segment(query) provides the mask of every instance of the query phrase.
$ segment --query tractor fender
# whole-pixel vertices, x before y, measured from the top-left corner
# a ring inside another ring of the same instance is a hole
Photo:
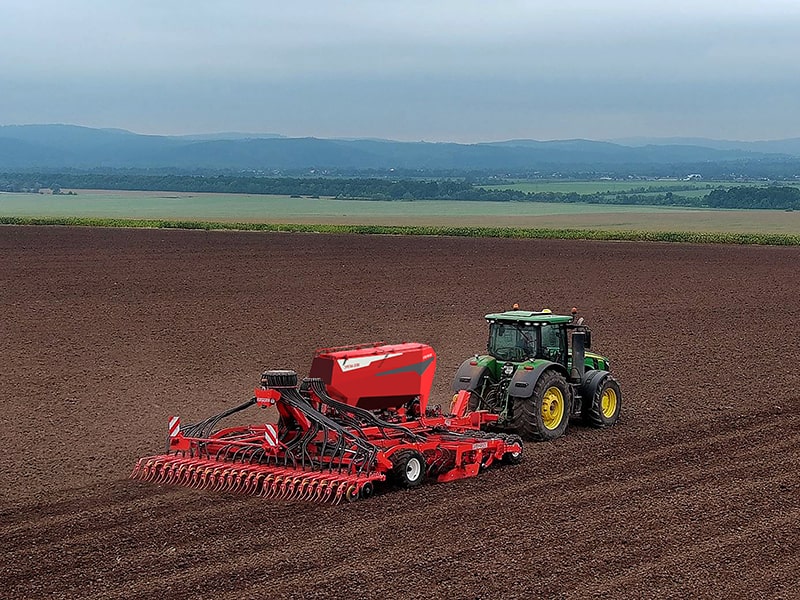
[[[581,383],[578,392],[581,398],[592,398],[595,394],[605,379],[607,377],[611,374],[609,371],[601,370],[587,370]]]
[[[518,369],[513,376],[508,387],[508,393],[512,396],[525,399],[533,395],[536,384],[543,373],[550,370],[554,370],[561,374],[566,378],[568,377],[567,369],[558,363],[546,361],[542,361],[531,370],[523,369]]]
[[[476,362],[476,358],[471,358],[464,361],[459,368],[452,382],[452,391],[456,393],[462,390],[476,391],[480,384],[483,378],[489,376],[489,369],[485,366],[478,364],[471,364]]]

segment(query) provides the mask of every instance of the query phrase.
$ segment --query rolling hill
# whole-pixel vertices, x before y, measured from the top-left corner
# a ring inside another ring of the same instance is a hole
[[[434,170],[537,169],[611,168],[622,165],[667,165],[750,160],[793,160],[800,157],[800,140],[786,140],[771,142],[727,142],[708,140],[675,139],[660,144],[655,140],[629,140],[627,144],[579,139],[550,141],[522,140],[470,144],[415,142],[367,139],[284,138],[276,134],[254,134],[240,133],[175,136],[142,135],[119,129],[96,129],[72,125],[0,125],[0,170],[33,169],[157,168],[246,170],[339,169],[363,170],[374,169]]]

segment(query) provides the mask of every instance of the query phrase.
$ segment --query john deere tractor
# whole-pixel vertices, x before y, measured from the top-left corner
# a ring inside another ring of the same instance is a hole
[[[485,315],[490,328],[486,355],[477,355],[463,362],[453,381],[453,392],[467,390],[471,392],[469,403],[472,410],[484,409],[501,416],[495,427],[515,432],[528,440],[551,440],[563,435],[571,417],[580,418],[593,427],[607,427],[615,424],[619,418],[622,396],[619,384],[611,374],[609,360],[603,356],[586,351],[591,347],[591,331],[577,315],[577,309],[572,309],[571,316],[557,315],[546,309],[539,312],[518,310]]]

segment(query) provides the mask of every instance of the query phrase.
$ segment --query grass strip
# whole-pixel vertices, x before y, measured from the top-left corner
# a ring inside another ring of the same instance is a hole
[[[486,238],[547,239],[632,241],[790,246],[800,245],[800,234],[718,233],[623,230],[616,231],[602,230],[486,227],[345,225],[311,224],[245,223],[99,218],[73,217],[0,217],[0,224],[12,225],[69,226],[205,230],[255,231],[305,233],[442,236]]]

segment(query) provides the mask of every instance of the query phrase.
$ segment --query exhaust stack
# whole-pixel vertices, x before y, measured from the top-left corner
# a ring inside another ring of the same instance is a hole
[[[570,380],[574,383],[579,383],[583,381],[585,372],[585,333],[581,331],[577,331],[572,334],[572,360],[570,372]]]

